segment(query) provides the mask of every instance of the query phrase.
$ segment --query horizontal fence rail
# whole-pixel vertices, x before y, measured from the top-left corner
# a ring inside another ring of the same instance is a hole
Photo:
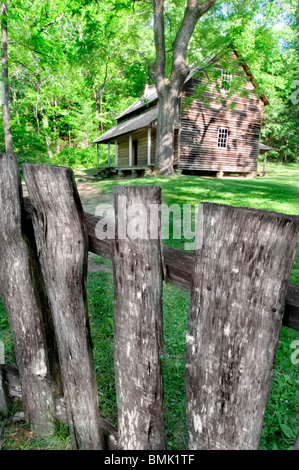
[[[186,252],[179,250],[163,247],[164,268],[165,276],[165,281],[173,285],[186,291],[190,291],[191,285],[191,272],[193,264],[193,253]],[[89,251],[112,261],[111,239],[102,240],[97,238],[95,232],[97,224],[101,218],[88,213],[84,212],[86,230],[87,230],[89,242]],[[285,326],[299,331],[299,286],[294,284],[289,284],[285,301],[285,308],[282,323]],[[25,198],[25,208],[29,216],[31,210],[31,206],[29,198]]]
[[[47,331],[48,317],[42,319],[37,309],[35,316],[41,323],[41,333],[44,339],[40,353],[49,369],[43,368],[51,396],[43,405],[49,413],[69,426],[72,446],[79,449],[165,449],[166,444],[162,405],[163,385],[160,363],[162,340],[162,280],[190,293],[186,340],[185,375],[186,409],[190,449],[258,449],[265,409],[270,391],[274,360],[278,343],[283,312],[283,324],[299,331],[299,286],[288,283],[296,250],[298,235],[298,217],[264,211],[205,203],[201,205],[201,226],[197,226],[196,240],[202,243],[193,253],[162,247],[160,214],[156,228],[147,225],[152,205],[160,207],[161,187],[115,187],[115,226],[104,241],[97,236],[104,222],[101,218],[84,212],[71,170],[41,165],[25,164],[23,171],[30,198],[18,197],[18,244],[23,238],[28,240],[29,271],[36,285],[43,293],[55,333],[57,344],[53,344],[52,330]],[[88,250],[113,262],[114,292],[114,360],[118,417],[118,430],[100,417],[89,323],[86,284]],[[22,393],[23,402],[29,390],[24,379],[28,366],[18,359],[18,369],[2,365],[0,377],[4,392],[11,396]],[[134,236],[121,236],[118,228],[123,227],[123,213],[128,227],[134,227]],[[146,209],[137,211],[138,217],[134,217],[127,200]],[[11,321],[18,316],[17,304],[12,302]],[[54,356],[58,350],[58,364],[46,360]],[[15,344],[22,333],[16,328]],[[35,344],[27,359],[32,360]],[[10,234],[4,229],[3,240]],[[29,422],[34,422],[30,416],[28,407]],[[142,229],[142,235],[135,236]]]
[[[258,448],[264,412],[271,384],[271,377],[283,306],[285,306],[283,325],[299,330],[299,286],[271,281],[272,277],[289,278],[292,260],[297,238],[297,218],[246,209],[238,211],[229,206],[221,206],[205,203],[204,208],[206,220],[204,249],[190,253],[161,246],[161,238],[134,241],[117,237],[118,229],[103,240],[96,236],[101,218],[82,211],[82,220],[86,233],[88,250],[113,262],[115,297],[115,346],[114,353],[118,409],[118,430],[104,420],[100,423],[107,448],[134,449],[165,449],[161,399],[163,388],[159,368],[161,320],[161,278],[181,289],[191,292],[186,340],[186,408],[190,449],[229,448]],[[116,195],[120,192],[136,202],[160,202],[160,194],[156,187],[144,189],[144,195],[139,187],[119,187],[115,192],[116,229],[119,223],[118,217],[127,207],[118,207]],[[26,197],[24,205],[28,226],[33,218],[38,201]],[[228,275],[227,268],[231,269],[231,258],[241,270],[240,278],[237,283]],[[60,410],[62,420],[69,420],[67,399],[55,404],[56,410]],[[219,292],[209,287],[214,281],[228,295],[221,295],[222,309],[219,313]],[[253,233],[246,231],[245,223],[238,223],[241,216],[246,220],[250,218],[250,226],[254,227]],[[230,236],[222,253],[222,239],[228,232]],[[241,250],[234,249],[240,240],[248,240]],[[252,369],[250,357],[255,351],[257,356]],[[222,330],[223,311],[226,312],[224,334]],[[253,290],[248,300],[248,281]],[[143,223],[144,213],[137,221],[140,227]],[[260,290],[268,295],[262,296],[256,286],[263,284]],[[216,349],[211,363],[210,348]],[[276,229],[278,233],[276,239],[270,239]],[[254,315],[256,307],[263,315]],[[213,337],[216,330],[220,335],[218,339]],[[265,358],[257,368],[260,356]],[[285,234],[293,243],[286,243]],[[246,326],[240,331],[240,322]],[[4,368],[4,375],[9,376],[8,371]],[[266,352],[271,352],[269,362]],[[238,337],[244,333],[247,339]],[[256,385],[248,388],[248,382]],[[269,250],[261,257],[263,250]],[[252,263],[256,269],[252,272]],[[218,272],[215,266],[223,270]],[[243,367],[247,359],[247,367]],[[204,391],[208,394],[203,398]]]

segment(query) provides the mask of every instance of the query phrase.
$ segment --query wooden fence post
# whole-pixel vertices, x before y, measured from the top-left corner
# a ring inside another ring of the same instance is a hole
[[[74,449],[103,449],[103,441],[98,408],[98,396],[92,352],[92,344],[90,334],[86,290],[87,259],[88,249],[87,235],[85,229],[83,211],[71,168],[42,165],[23,164],[23,173],[30,198],[35,210],[33,217],[33,224],[36,242],[43,276],[52,312],[59,355],[66,410],[72,445]]]
[[[25,413],[35,432],[39,434],[48,434],[53,432],[53,426],[54,404],[52,392],[52,379],[50,371],[42,314],[42,306],[37,293],[40,289],[33,277],[31,256],[29,247],[25,240],[22,228],[22,212],[21,208],[22,194],[20,177],[17,158],[13,155],[0,155],[0,288],[1,296],[8,318],[13,338],[16,357],[21,379],[23,404]]]
[[[7,386],[4,379],[2,364],[0,362],[0,419],[1,421],[1,417],[5,417],[8,415],[9,411],[9,400]]]
[[[115,296],[114,307],[114,358],[118,407],[119,443],[124,450],[152,450],[165,449],[165,437],[162,413],[162,382],[160,362],[162,331],[162,277],[160,232],[161,228],[160,215],[153,227],[157,235],[156,239],[150,238],[150,205],[161,205],[161,188],[145,186],[114,187],[116,218],[116,236],[113,255]],[[139,233],[136,237],[135,227]]]
[[[270,391],[275,357],[279,337],[287,287],[295,255],[298,235],[298,222],[291,216],[263,211],[203,203],[203,245],[195,252],[186,340],[186,407],[189,436],[189,448],[193,450],[218,449],[258,449],[265,410]]]

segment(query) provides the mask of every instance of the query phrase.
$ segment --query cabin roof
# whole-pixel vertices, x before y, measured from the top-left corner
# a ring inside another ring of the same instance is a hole
[[[142,97],[141,97],[121,113],[116,116],[117,121],[122,120],[122,122],[113,127],[92,142],[94,143],[108,143],[111,139],[130,132],[147,126],[156,119],[158,111],[155,102],[159,101],[155,86],[147,87]],[[251,82],[256,86],[254,82],[255,80],[247,64],[245,63],[240,63],[240,64]],[[128,117],[137,111],[152,105],[150,109],[137,116],[134,116],[124,122],[123,118]],[[198,70],[195,69],[190,72],[185,81],[185,83],[189,81]],[[263,102],[265,106],[270,104],[269,102],[264,94],[260,94],[260,98]],[[237,58],[239,58],[238,52],[234,51]],[[267,150],[262,148],[261,146],[259,150]]]
[[[153,87],[148,88],[143,96],[141,97],[131,105],[128,108],[118,115],[117,115],[115,119],[118,120],[127,115],[137,110],[154,102],[158,98],[156,89],[153,85]]]
[[[120,123],[110,129],[99,137],[92,142],[94,143],[108,143],[112,139],[117,137],[147,126],[157,119],[158,110],[157,106],[156,106],[142,114],[134,117],[126,121]]]
[[[259,147],[260,151],[274,150],[274,148],[261,143],[259,143]]]
[[[118,120],[152,103],[158,99],[157,91],[154,85],[146,90],[145,94],[136,101],[121,113],[114,119]],[[253,85],[255,80],[246,63],[240,64],[243,68],[246,74],[249,78]],[[194,68],[189,74],[186,79],[184,83],[188,82],[198,70]],[[264,94],[260,94],[260,98],[263,102],[265,106],[270,104],[268,100]]]

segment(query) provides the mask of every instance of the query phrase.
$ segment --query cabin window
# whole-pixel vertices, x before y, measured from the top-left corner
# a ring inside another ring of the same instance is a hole
[[[228,129],[224,128],[219,128],[218,131],[218,137],[217,144],[219,148],[227,148],[228,133]]]
[[[222,89],[227,91],[230,90],[231,87],[232,75],[228,72],[224,70],[222,70],[221,73],[221,87]]]

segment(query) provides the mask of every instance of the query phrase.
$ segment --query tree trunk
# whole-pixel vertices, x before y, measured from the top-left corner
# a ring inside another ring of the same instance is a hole
[[[97,122],[98,122],[99,114],[99,100],[96,88],[94,82],[93,84],[93,94],[95,101],[95,117]]]
[[[178,99],[179,95],[189,71],[186,65],[186,56],[189,42],[192,36],[195,27],[200,17],[204,15],[214,4],[217,0],[188,0],[182,21],[173,43],[173,51],[171,72],[168,79],[165,74],[166,70],[166,58],[164,24],[164,0],[153,0],[154,20],[154,29],[156,56],[155,63],[149,67],[149,74],[153,80],[157,90],[159,106],[157,131],[156,150],[156,166],[162,174],[173,174],[174,145],[174,128],[175,116],[177,112]]]
[[[48,150],[48,155],[51,160],[53,156],[52,151],[50,147],[50,138],[49,136],[45,136],[45,139]]]
[[[156,139],[156,155],[155,164],[157,170],[158,168],[161,174],[169,174],[173,173],[174,149],[174,127],[178,105],[178,93],[168,85],[164,85],[158,92],[159,103],[158,110],[158,121]]]
[[[20,124],[20,122],[18,109],[17,102],[16,92],[17,91],[13,90],[13,100],[15,108],[15,112],[17,117],[17,122],[19,126]]]
[[[7,6],[3,1],[1,4],[0,14],[2,15],[1,24],[2,35],[1,42],[2,71],[2,110],[4,133],[6,154],[13,154],[13,148],[11,131],[9,127],[9,93],[8,70],[8,64],[7,41]]]
[[[41,84],[40,80],[39,82],[38,80],[36,91],[37,89],[37,97],[35,111],[36,120],[37,126],[37,131],[39,135],[40,129],[38,114],[38,109],[39,99],[39,95]]]

